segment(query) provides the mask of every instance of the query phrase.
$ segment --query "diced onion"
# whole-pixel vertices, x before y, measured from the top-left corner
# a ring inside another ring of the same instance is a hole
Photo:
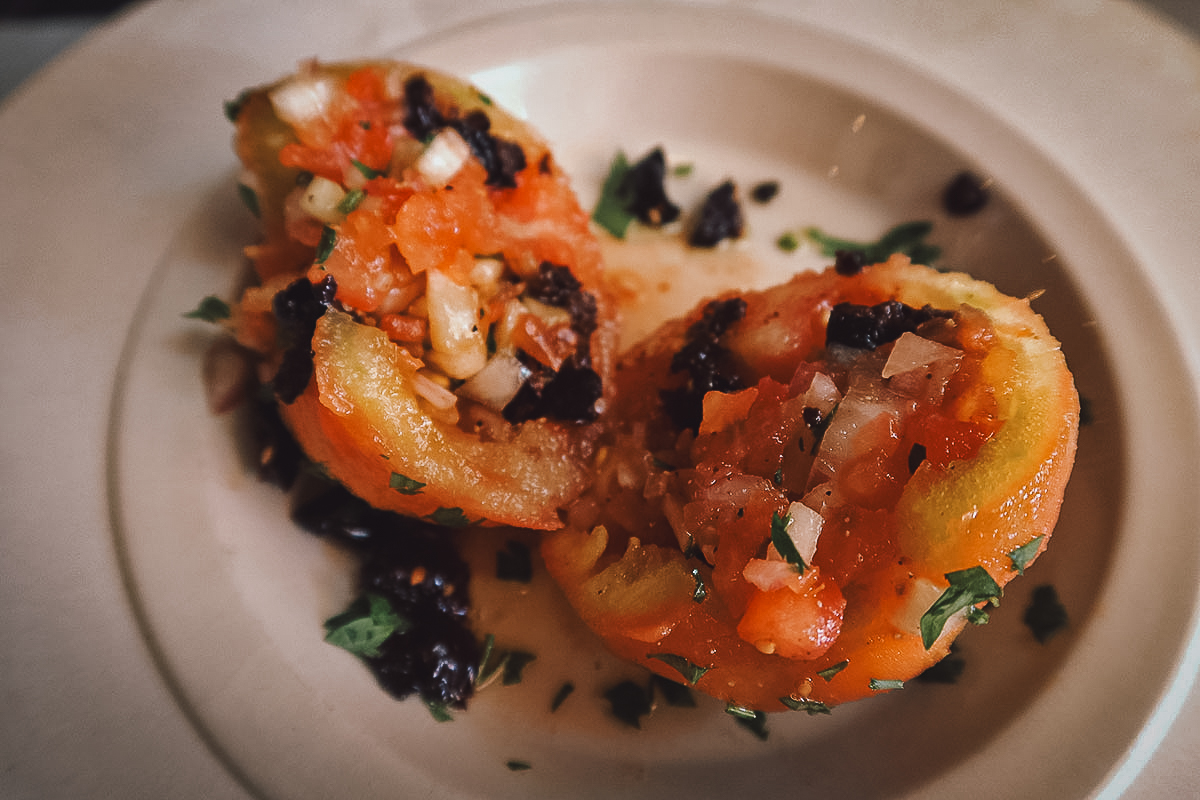
[[[788,511],[789,522],[786,529],[788,535],[805,564],[811,564],[815,555],[818,540],[824,521],[819,513],[800,502],[791,502]]]
[[[457,131],[448,127],[442,129],[427,146],[417,161],[416,169],[429,183],[439,186],[448,182],[462,167],[471,154],[470,147]]]
[[[320,118],[326,113],[335,91],[332,79],[305,75],[300,75],[270,90],[268,97],[276,113],[282,121],[294,126],[303,126],[312,121]]]
[[[302,193],[300,200],[300,208],[313,217],[327,224],[332,224],[341,220],[343,216],[338,207],[346,193],[338,183],[320,176],[314,176]]]
[[[765,592],[785,587],[798,587],[799,574],[794,566],[782,560],[756,559],[751,559],[743,570],[743,577],[758,589]]]
[[[433,269],[427,273],[426,302],[432,350],[427,354],[428,360],[452,378],[467,379],[480,371],[488,361],[485,335],[480,325],[478,294],[473,287],[461,285],[439,270]]]
[[[455,394],[439,384],[427,375],[419,372],[413,377],[413,390],[438,410],[446,410],[454,407],[458,401]]]
[[[529,375],[529,370],[514,356],[507,354],[497,354],[488,361],[486,365],[460,386],[457,390],[457,394],[480,403],[498,412],[503,410],[513,398]]]
[[[905,332],[897,340],[882,371],[882,378],[887,378],[916,369],[925,368],[937,362],[950,361],[957,363],[962,358],[962,352],[957,349],[919,336],[910,332]]]
[[[892,617],[892,623],[901,632],[920,635],[920,620],[942,594],[943,589],[927,579],[923,578],[916,578],[910,585],[906,596],[902,604],[898,606]]]

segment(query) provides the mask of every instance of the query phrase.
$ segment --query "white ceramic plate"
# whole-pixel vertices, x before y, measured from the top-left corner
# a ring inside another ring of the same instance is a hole
[[[212,420],[203,407],[198,365],[209,332],[178,317],[206,293],[230,291],[240,267],[238,249],[254,232],[233,198],[233,166],[206,151],[149,162],[117,153],[109,185],[120,185],[121,169],[172,170],[194,205],[186,218],[169,221],[174,236],[141,299],[118,369],[107,459],[118,555],[140,622],[174,695],[211,747],[246,786],[268,797],[403,796],[459,797],[729,795],[745,792],[948,797],[981,790],[990,796],[1080,796],[1125,786],[1174,710],[1186,648],[1195,638],[1198,574],[1194,486],[1197,415],[1184,344],[1155,295],[1153,276],[1081,187],[1021,131],[910,63],[825,32],[727,9],[559,9],[455,29],[399,54],[475,77],[496,99],[525,114],[553,140],[588,203],[615,147],[638,153],[656,142],[697,168],[678,193],[685,202],[726,175],[745,183],[778,177],[784,190],[770,206],[750,208],[751,252],[763,268],[733,258],[687,279],[669,273],[671,288],[640,311],[647,317],[726,281],[760,285],[814,259],[781,255],[770,244],[780,231],[810,224],[869,239],[891,223],[929,216],[948,265],[967,269],[1016,294],[1046,289],[1036,304],[1060,339],[1097,420],[1083,432],[1078,463],[1053,548],[1024,580],[1014,584],[991,626],[964,634],[968,672],[957,686],[917,686],[821,717],[773,717],[768,741],[757,741],[710,703],[693,710],[661,708],[635,732],[607,718],[595,694],[620,672],[560,608],[535,608],[537,595],[509,600],[486,625],[539,655],[521,686],[489,690],[453,723],[436,725],[418,703],[390,703],[353,659],[321,641],[320,623],[348,600],[351,566],[287,522],[284,498],[255,482],[239,461],[229,420]],[[936,192],[963,165],[996,178],[998,199],[979,217],[950,222],[937,212]],[[1031,642],[1018,619],[1033,585],[1054,583],[1072,614],[1071,630],[1043,648]],[[546,713],[548,699],[564,679],[580,687],[559,713]],[[80,266],[64,272],[78,305]],[[157,121],[158,134],[184,138],[174,124]],[[531,763],[528,771],[507,770],[510,758]],[[524,614],[537,614],[544,623],[531,633]]]

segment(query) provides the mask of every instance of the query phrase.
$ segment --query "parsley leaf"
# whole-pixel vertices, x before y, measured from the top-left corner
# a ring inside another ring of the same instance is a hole
[[[817,674],[827,682],[831,681],[834,676],[835,676],[847,667],[849,663],[847,659],[843,661],[817,672]]]
[[[800,575],[806,571],[807,567],[790,536],[787,529],[791,522],[791,515],[781,515],[774,511],[772,515],[770,540],[784,560],[796,567]]]
[[[447,705],[443,703],[422,698],[424,703],[434,719],[438,722],[446,722],[453,721],[453,717]]]
[[[905,686],[903,680],[889,679],[879,679],[871,678],[868,684],[870,690],[877,691],[887,691],[901,689]]]
[[[354,188],[345,194],[335,209],[342,214],[348,214],[357,208],[358,206],[366,196],[365,190],[358,188]]]
[[[217,322],[231,317],[231,308],[228,303],[213,295],[208,295],[201,300],[196,309],[182,315],[186,318],[201,320],[207,322]]]
[[[839,250],[862,253],[864,263],[870,264],[885,261],[891,254],[900,253],[908,256],[916,263],[929,264],[941,257],[941,248],[925,242],[925,238],[932,230],[932,223],[928,221],[915,221],[897,225],[887,231],[875,242],[861,242],[830,236],[817,227],[809,227],[804,230],[804,236],[817,245],[822,255],[833,258]]]
[[[829,706],[822,702],[813,700],[792,698],[791,696],[778,698],[788,708],[793,711],[804,711],[811,716],[814,715],[831,715],[832,711]]]
[[[316,263],[323,264],[332,253],[336,245],[337,233],[335,229],[327,225],[323,229],[316,249],[315,258]]]
[[[922,617],[920,621],[920,626],[924,647],[928,650],[940,636],[946,622],[957,612],[983,602],[989,602],[997,606],[1002,591],[984,568],[978,566],[949,573],[944,576],[950,582],[949,586]],[[977,613],[973,622],[980,618]],[[986,613],[982,619],[986,621]]]
[[[352,158],[351,163],[363,176],[369,180],[382,176],[385,173],[367,166],[358,160]]]
[[[695,587],[693,593],[693,600],[698,603],[703,601],[707,596],[707,589],[698,567],[690,570],[695,582]]]
[[[630,198],[625,187],[626,177],[631,167],[623,151],[618,151],[611,162],[609,174],[604,183],[598,200],[592,214],[592,220],[620,240],[625,237],[628,227],[636,217],[627,210]]]
[[[424,517],[433,523],[447,527],[464,527],[468,525],[469,521],[466,517],[462,509],[457,507],[441,507],[434,512]]]
[[[1026,544],[1015,549],[1008,554],[1012,564],[1012,569],[1016,571],[1019,575],[1024,575],[1024,570],[1033,560],[1039,551],[1045,535],[1039,535]]]
[[[525,543],[514,540],[508,540],[503,549],[498,550],[496,556],[496,575],[498,580],[525,583],[529,583],[532,579],[532,562],[530,548]]]
[[[254,189],[247,185],[239,182],[237,186],[239,197],[243,203],[253,215],[256,219],[261,217],[261,209],[259,199]]]
[[[402,633],[411,627],[411,622],[394,611],[386,598],[375,594],[368,594],[359,598],[344,612],[325,621],[326,641],[361,657],[376,657],[380,655],[379,647],[395,633]]]
[[[502,685],[514,685],[520,683],[523,678],[523,671],[527,665],[536,660],[536,655],[526,651],[515,650],[507,652],[503,666]]]
[[[695,665],[683,656],[667,653],[648,654],[647,658],[659,660],[679,672],[690,685],[694,685],[710,668]]]
[[[414,495],[419,494],[426,484],[415,480],[396,472],[392,472],[389,481],[389,487],[405,495]]]
[[[550,708],[551,712],[557,711],[563,703],[575,690],[575,685],[568,681],[563,684],[556,693],[551,701]]]

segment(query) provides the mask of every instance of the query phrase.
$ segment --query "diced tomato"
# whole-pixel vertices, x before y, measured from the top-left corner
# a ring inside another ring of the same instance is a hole
[[[980,422],[962,421],[946,416],[936,410],[921,418],[917,425],[919,432],[916,437],[918,442],[925,447],[925,460],[937,469],[946,469],[952,462],[975,458],[982,446],[995,432],[998,426],[995,422],[985,421]]]

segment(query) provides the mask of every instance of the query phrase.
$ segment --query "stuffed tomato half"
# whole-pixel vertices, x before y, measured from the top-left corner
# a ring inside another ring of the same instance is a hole
[[[285,422],[309,458],[372,506],[449,524],[482,523],[549,529],[561,526],[560,510],[585,488],[599,415],[608,399],[615,334],[614,310],[604,286],[600,253],[586,216],[545,142],[529,126],[497,107],[487,95],[458,79],[403,63],[311,64],[273,85],[246,91],[230,106],[241,163],[240,191],[261,222],[262,240],[246,249],[258,279],[233,310],[237,340],[260,355],[262,377],[273,389]]]
[[[1044,549],[1056,521],[1075,455],[1078,396],[1057,342],[1029,304],[961,274],[943,274],[896,256],[854,274],[804,274],[770,290],[720,296],[664,327],[620,360],[612,424],[591,486],[569,511],[567,527],[544,537],[542,551],[549,569],[580,616],[620,656],[738,706],[757,710],[822,709],[897,687],[946,656],[952,638]]]

